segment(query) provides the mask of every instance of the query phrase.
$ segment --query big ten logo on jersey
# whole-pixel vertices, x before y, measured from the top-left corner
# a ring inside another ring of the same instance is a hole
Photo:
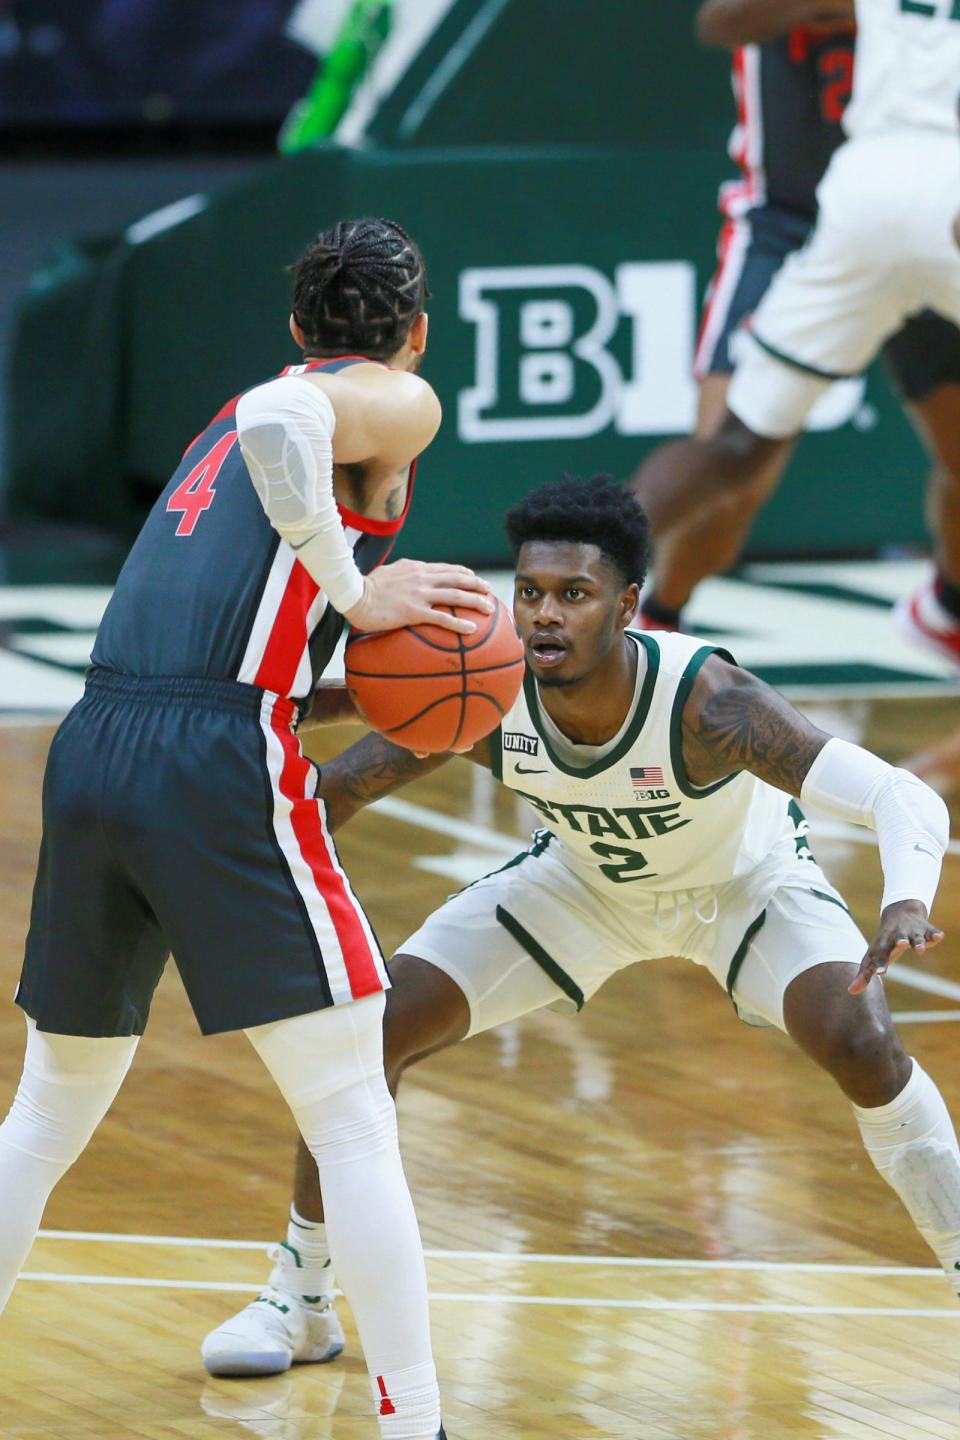
[[[664,779],[662,767],[643,766],[645,767],[630,767],[630,778],[636,800],[645,801],[667,799],[670,795],[670,790],[664,787]]]
[[[622,436],[684,433],[694,425],[697,391],[691,372],[698,306],[696,268],[687,260],[650,263],[627,262],[616,266],[612,279],[596,268],[579,264],[471,268],[461,273],[459,289],[460,317],[475,327],[475,383],[459,395],[459,436],[467,442],[530,441],[593,436],[611,427]]]

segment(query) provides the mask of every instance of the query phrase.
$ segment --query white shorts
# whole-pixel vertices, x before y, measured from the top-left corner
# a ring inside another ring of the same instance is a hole
[[[578,1011],[611,975],[639,961],[678,955],[705,966],[730,995],[741,1017],[749,1023],[783,1027],[783,995],[796,975],[822,962],[837,961],[858,965],[868,947],[840,897],[813,859],[801,857],[791,839],[775,857],[775,864],[714,889],[637,894],[619,903],[616,894],[587,885],[560,857],[558,842],[539,839],[510,865],[479,880],[447,901],[397,951],[427,960],[452,978],[469,1001],[471,1036],[543,1007]]]
[[[960,139],[946,134],[919,132],[848,140],[835,154],[818,189],[819,216],[808,245],[788,257],[753,316],[752,332],[727,394],[728,407],[754,433],[771,439],[798,435],[815,401],[834,381],[861,373],[907,317],[927,307],[960,324],[960,253],[951,229],[960,205]]]

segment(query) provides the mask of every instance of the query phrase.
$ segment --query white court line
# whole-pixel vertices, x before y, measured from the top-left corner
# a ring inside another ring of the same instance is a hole
[[[166,1246],[234,1250],[249,1250],[264,1253],[274,1241],[254,1241],[174,1236],[129,1234],[123,1233],[41,1229],[38,1233],[38,1238],[56,1240],[155,1246]]]
[[[897,963],[887,972],[886,981],[897,981],[914,989],[949,999],[960,1000],[960,984],[918,970],[908,965]]]
[[[263,1286],[246,1283],[194,1280],[177,1280],[142,1277],[61,1274],[56,1272],[39,1272],[21,1272],[17,1281],[78,1285],[98,1285],[114,1287],[164,1289],[204,1291],[257,1293]]]
[[[424,1249],[425,1256],[430,1259],[475,1261],[483,1263],[538,1264],[581,1267],[724,1271],[858,1275],[884,1277],[943,1277],[942,1269],[932,1266],[914,1267],[816,1262],[795,1262],[589,1255],[436,1249]],[[174,1236],[128,1234],[119,1232],[100,1232],[40,1230],[39,1239],[159,1246],[267,1251],[270,1242]]]
[[[501,853],[505,848],[522,849],[529,841],[529,837],[510,836],[481,825],[441,813],[427,807],[392,796],[385,796],[372,804],[369,808],[389,817],[444,836]]]
[[[549,1297],[465,1292],[428,1292],[431,1303],[514,1305],[549,1307],[607,1309],[658,1312],[774,1314],[801,1316],[812,1315],[817,1316],[960,1319],[960,1307],[922,1308],[792,1305],[767,1303],[614,1299],[576,1296]],[[42,1272],[23,1272],[18,1279],[42,1283],[196,1291],[246,1292],[255,1293],[261,1287],[222,1282],[89,1275],[85,1276]]]
[[[897,1024],[909,1024],[942,1023],[960,1022],[960,1009],[945,1011],[936,1010],[924,1011],[899,1011],[891,1012],[891,1017]]]

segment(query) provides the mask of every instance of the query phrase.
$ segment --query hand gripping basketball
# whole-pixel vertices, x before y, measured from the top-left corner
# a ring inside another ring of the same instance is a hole
[[[494,730],[515,701],[524,676],[523,648],[511,614],[495,599],[493,613],[482,619],[472,635],[457,633],[436,623],[411,625],[377,634],[354,633],[348,641],[345,658],[346,684],[355,703],[370,725],[397,743],[423,754],[466,749]],[[452,608],[444,618],[459,618]]]
[[[363,597],[345,616],[355,629],[370,632],[392,630],[402,626],[429,622],[442,628],[463,634],[476,632],[478,619],[491,615],[495,604],[489,593],[489,585],[468,568],[458,565],[404,559],[382,568],[366,577]],[[454,606],[481,613],[473,616],[455,614]]]

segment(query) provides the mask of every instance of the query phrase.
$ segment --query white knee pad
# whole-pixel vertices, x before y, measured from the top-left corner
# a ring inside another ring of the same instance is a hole
[[[290,1107],[306,1144],[319,1164],[341,1164],[396,1145],[396,1115],[383,1072],[382,1026],[385,997],[380,993],[355,1002],[248,1030],[247,1034]]]
[[[960,1160],[948,1144],[932,1137],[905,1144],[894,1152],[886,1172],[889,1182],[897,1192],[918,1225],[933,1232],[952,1234],[960,1231]]]
[[[0,1141],[21,1152],[65,1169],[77,1159],[112,1102],[133,1060],[139,1037],[88,1038],[40,1032],[29,1018],[23,1074],[9,1113],[0,1129]]]

